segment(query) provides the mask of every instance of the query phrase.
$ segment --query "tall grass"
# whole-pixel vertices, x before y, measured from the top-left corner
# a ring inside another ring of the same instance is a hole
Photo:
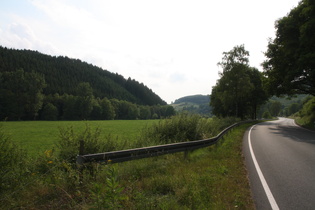
[[[203,118],[199,115],[186,113],[182,113],[171,118],[161,121],[143,129],[137,146],[143,146],[164,144],[180,142],[187,141],[198,140],[213,137],[217,135],[220,131],[239,120],[232,118],[226,118],[222,119],[214,118]]]
[[[181,153],[163,156],[156,158],[146,159],[117,164],[121,184],[125,189],[125,193],[129,199],[123,201],[123,206],[132,209],[232,209],[236,208],[243,209],[254,209],[254,205],[251,198],[249,184],[247,178],[247,173],[243,161],[241,146],[244,133],[249,124],[236,128],[227,135],[221,143],[207,148],[197,150],[190,153],[188,158],[184,160],[184,155]]]
[[[19,187],[20,181],[23,177],[28,175],[28,171],[26,169],[26,153],[15,144],[11,140],[9,136],[5,135],[5,134],[1,126],[0,128],[0,184],[0,197],[4,196],[4,194]]]
[[[94,163],[79,169],[73,161],[78,149],[78,142],[83,139],[87,150],[92,152],[99,151],[99,130],[86,126],[84,130],[77,131],[70,127],[65,128],[60,130],[59,140],[56,146],[59,145],[59,151],[48,150],[37,158],[23,163],[24,167],[18,170],[19,175],[10,176],[9,181],[18,180],[15,188],[1,188],[0,209],[7,209],[151,209],[229,209],[233,208],[252,209],[253,205],[250,195],[248,182],[241,153],[241,142],[246,126],[237,128],[225,138],[221,144],[191,152],[185,160],[183,153],[174,154],[105,166]],[[162,137],[167,137],[167,142],[181,141],[179,139],[190,140],[197,138],[212,137],[231,123],[231,119],[223,120],[209,120],[197,116],[181,115],[166,121],[155,124],[152,128],[148,127],[142,131],[144,141],[148,138],[163,144]],[[12,154],[20,151],[10,141],[3,132],[0,138]],[[15,156],[19,158],[9,165],[15,167],[20,160],[28,160],[23,157]],[[161,131],[159,140],[154,138]],[[167,127],[171,127],[174,131],[170,131]],[[12,173],[16,173],[15,168]],[[211,130],[208,126],[212,126]]]

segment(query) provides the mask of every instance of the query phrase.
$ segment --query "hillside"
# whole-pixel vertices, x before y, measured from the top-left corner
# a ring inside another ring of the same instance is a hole
[[[302,109],[303,105],[308,99],[310,96],[304,94],[300,94],[300,95],[293,96],[289,98],[290,97],[284,97],[286,96],[280,97],[272,96],[266,103],[261,106],[258,112],[258,117],[261,118],[267,118],[263,116],[264,113],[269,112],[271,116],[275,117],[279,116],[283,116],[287,117],[297,112],[301,109]]]
[[[210,117],[212,115],[211,112],[211,107],[209,106],[210,100],[210,96],[208,95],[193,95],[189,96],[186,96],[178,99],[173,103],[171,104],[177,112],[187,111],[193,113],[199,114],[201,115]]]
[[[44,95],[55,94],[66,94],[75,95],[79,84],[83,82],[89,83],[93,91],[93,95],[97,98],[103,98],[123,100],[142,105],[163,105],[167,104],[157,95],[153,91],[143,84],[130,78],[126,79],[121,75],[107,71],[101,68],[77,59],[73,59],[61,56],[56,57],[43,54],[36,51],[8,49],[0,46],[0,73],[5,72],[13,72],[22,69],[26,72],[31,72],[33,71],[44,76],[46,84],[46,87],[43,91]]]
[[[180,98],[176,100],[175,100],[174,104],[186,103],[190,103],[199,104],[197,105],[208,103],[208,104],[210,103],[210,99],[209,95],[193,95],[191,96],[187,96]]]

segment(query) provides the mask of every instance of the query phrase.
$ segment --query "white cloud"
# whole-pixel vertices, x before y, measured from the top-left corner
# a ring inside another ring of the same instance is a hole
[[[50,54],[56,54],[58,51],[58,49],[54,47],[51,43],[43,41],[37,37],[31,27],[27,25],[26,24],[13,22],[13,23],[8,26],[8,28],[0,31],[0,43],[5,46],[7,47],[21,49],[28,49],[35,50],[43,52]]]
[[[72,28],[84,30],[86,26],[92,25],[95,20],[92,14],[82,8],[78,8],[74,5],[68,5],[66,2],[68,1],[48,0],[42,0],[44,1],[36,0],[31,0],[32,4],[36,6],[37,8],[43,12],[51,19],[57,24]]]
[[[262,52],[266,49],[268,37],[274,36],[274,21],[283,16],[299,3],[299,0],[260,1],[244,0],[237,1],[231,0],[219,1],[197,0],[161,0],[157,1],[145,0],[92,0],[86,1],[66,0],[13,0],[6,4],[12,4],[10,10],[6,10],[6,5],[0,8],[0,44],[9,47],[37,50],[44,53],[56,55],[61,54],[69,57],[78,58],[113,72],[117,72],[125,77],[130,77],[142,82],[168,102],[189,94],[210,94],[213,86],[218,78],[218,70],[217,63],[222,59],[222,52],[231,50],[235,45],[245,44],[245,48],[250,51],[250,63],[258,68],[264,57]],[[23,2],[23,8],[19,8],[21,1]]]

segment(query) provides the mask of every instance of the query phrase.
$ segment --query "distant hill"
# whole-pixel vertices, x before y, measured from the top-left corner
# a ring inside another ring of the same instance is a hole
[[[75,95],[79,84],[83,82],[89,83],[93,90],[93,95],[97,98],[103,98],[123,100],[133,103],[143,105],[166,105],[166,102],[163,100],[150,89],[142,83],[130,78],[126,79],[121,75],[107,71],[99,67],[89,64],[78,59],[73,59],[61,56],[51,56],[40,53],[36,51],[9,49],[0,46],[0,73],[5,72],[13,72],[22,69],[26,72],[37,72],[44,76],[47,86],[44,90],[44,95],[59,93],[60,95],[65,94]]]
[[[180,98],[176,100],[175,100],[174,104],[187,103],[194,103],[199,105],[201,104],[208,103],[209,105],[210,101],[210,96],[208,95],[193,95],[191,96],[187,96]]]
[[[171,104],[177,112],[187,111],[193,113],[199,114],[201,115],[210,117],[212,115],[211,112],[211,107],[209,106],[210,100],[210,96],[208,95],[193,95],[189,96],[186,96],[178,99],[173,103]]]

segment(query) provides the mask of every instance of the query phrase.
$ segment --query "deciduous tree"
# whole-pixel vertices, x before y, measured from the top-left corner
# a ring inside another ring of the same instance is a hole
[[[288,15],[278,20],[275,25],[276,31],[276,38],[269,40],[268,49],[265,54],[267,59],[263,64],[265,73],[268,78],[267,83],[268,91],[272,94],[278,95],[287,94],[303,93],[315,95],[315,16],[315,0],[302,0],[297,7],[291,10]]]
[[[240,118],[251,117],[256,118],[257,107],[267,99],[263,90],[261,81],[262,77],[260,72],[256,69],[249,66],[248,61],[249,52],[245,50],[244,45],[234,47],[231,51],[223,53],[222,61],[218,63],[223,69],[223,71],[219,73],[220,78],[212,90],[210,106],[211,105],[213,109],[212,111],[215,115],[224,117],[229,116],[234,116]]]

